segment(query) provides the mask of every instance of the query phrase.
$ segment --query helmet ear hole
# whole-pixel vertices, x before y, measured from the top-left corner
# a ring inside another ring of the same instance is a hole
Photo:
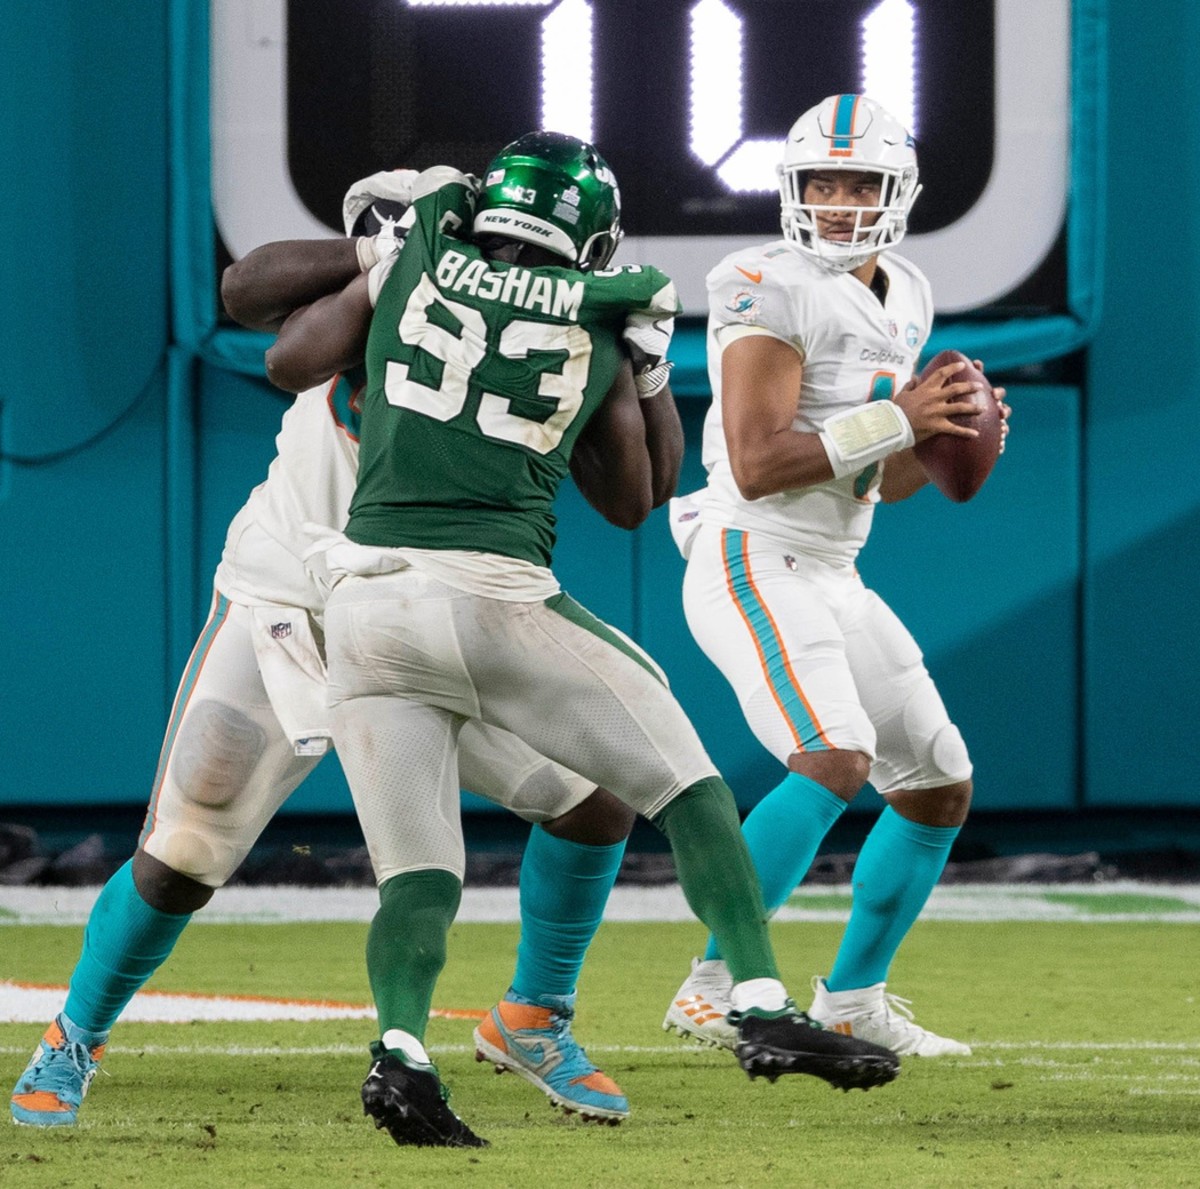
[[[620,234],[607,230],[595,234],[583,247],[579,263],[580,270],[593,271],[604,269],[614,254],[620,238]]]

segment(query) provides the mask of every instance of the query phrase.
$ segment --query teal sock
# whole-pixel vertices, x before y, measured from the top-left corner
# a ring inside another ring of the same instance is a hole
[[[853,871],[853,903],[849,921],[826,985],[830,991],[859,989],[885,981],[897,949],[918,916],[941,875],[960,827],[934,827],[909,821],[889,807],[885,808],[864,842]]]
[[[106,1035],[130,1000],[167,958],[193,914],[167,914],[148,905],[136,890],[130,860],[111,877],[94,904],[85,930],[82,953],[72,975],[64,1011],[74,1025],[90,1034]]]
[[[462,883],[453,873],[440,869],[422,869],[393,876],[379,887],[380,905],[368,930],[366,953],[367,971],[379,1019],[381,1036],[395,1028],[424,1041],[436,981],[446,961],[446,940],[461,900]]]
[[[600,924],[625,851],[625,840],[609,846],[588,845],[560,839],[534,824],[523,855],[519,881],[521,928],[512,991],[536,1004],[549,995],[556,1001],[573,996],[586,952]]]
[[[785,903],[808,870],[822,841],[846,807],[847,802],[814,780],[799,773],[790,772],[783,781],[763,798],[744,821],[742,830],[759,876],[766,908],[771,914]],[[721,956],[714,938],[710,937],[704,959],[711,960]]]

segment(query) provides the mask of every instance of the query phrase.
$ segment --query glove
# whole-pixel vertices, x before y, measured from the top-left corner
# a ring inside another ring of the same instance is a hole
[[[389,224],[375,236],[359,236],[356,241],[356,251],[361,271],[368,272],[377,264],[395,254],[403,241],[403,237],[397,237],[395,225]]]
[[[352,235],[359,216],[375,202],[380,201],[409,205],[412,201],[412,185],[418,174],[416,170],[397,169],[379,171],[353,183],[344,195],[342,211],[346,236]]]
[[[633,367],[635,386],[641,399],[653,397],[667,385],[673,364],[665,359],[673,331],[674,318],[658,316],[649,311],[634,311],[627,316],[623,336]]]

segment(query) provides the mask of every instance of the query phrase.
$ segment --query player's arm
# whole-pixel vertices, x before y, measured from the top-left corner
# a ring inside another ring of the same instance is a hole
[[[929,482],[927,474],[911,449],[905,449],[889,457],[884,467],[880,487],[880,498],[883,503],[895,503],[910,497]],[[1008,420],[1011,410],[1005,401],[1006,389],[999,387],[993,389],[993,396],[997,403],[1001,419],[1001,454],[1009,431]],[[918,386],[914,378],[901,392],[901,397]],[[983,372],[983,363],[976,359],[975,365],[979,371]],[[963,434],[963,427],[956,425],[959,434]],[[942,370],[953,374],[952,368]]]
[[[677,407],[669,387],[669,377],[673,364],[666,358],[672,336],[679,303],[674,284],[658,273],[662,284],[644,304],[628,312],[622,334],[623,344],[632,365],[634,386],[639,396],[652,472],[652,503],[655,508],[667,502],[676,492],[683,454],[683,432]]]
[[[357,239],[340,238],[324,240],[295,240],[277,241],[260,246],[225,269],[221,281],[221,297],[227,312],[240,324],[254,330],[278,331],[288,316],[298,309],[344,288],[363,269]]]
[[[648,441],[648,422],[641,407],[630,364],[626,361],[622,365],[605,399],[576,439],[569,462],[573,478],[586,499],[606,520],[621,528],[635,529],[645,520],[654,505],[655,486],[654,466]]]
[[[879,491],[881,501],[885,503],[895,503],[910,497],[929,482],[929,478],[911,448],[898,452],[888,457],[884,465]]]
[[[266,353],[267,374],[272,383],[286,391],[300,392],[327,380],[335,374],[362,362],[373,309],[368,284],[368,274],[359,274],[339,292],[323,297],[293,312],[283,323],[276,341]]]
[[[793,427],[799,401],[803,371],[803,359],[793,346],[774,335],[754,334],[738,337],[724,347],[721,357],[723,427],[733,476],[743,497],[752,500],[830,480],[835,473],[818,434],[797,432]]]
[[[846,476],[888,457],[937,432],[972,437],[977,432],[948,420],[953,414],[976,414],[974,405],[958,399],[973,388],[968,382],[946,383],[957,366],[939,370],[921,384],[905,388],[895,401],[871,402],[830,416],[819,433],[797,431],[792,427],[799,401],[804,361],[789,343],[770,335],[745,335],[728,344],[722,354],[722,398],[725,435],[734,478],[744,498],[752,500]]]
[[[684,451],[684,436],[678,408],[669,385],[665,385],[650,397],[643,397],[638,401],[645,425],[645,437],[651,465],[652,506],[656,508],[663,505],[674,496],[677,490]]]

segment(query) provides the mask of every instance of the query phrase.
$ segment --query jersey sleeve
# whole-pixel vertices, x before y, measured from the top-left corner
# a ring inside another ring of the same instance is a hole
[[[635,378],[649,375],[661,367],[666,356],[673,333],[675,317],[680,308],[680,301],[673,282],[655,269],[646,269],[649,296],[627,312],[622,336],[632,364]],[[662,383],[666,383],[666,372],[662,376]]]
[[[437,256],[437,240],[444,235],[450,235],[460,238],[470,235],[473,220],[477,182],[469,176],[449,166],[435,166],[421,172],[412,184],[414,224],[408,238],[418,237],[426,246],[431,259]]]
[[[802,335],[794,291],[771,270],[769,261],[760,257],[755,259],[753,268],[746,264],[739,266],[735,258],[727,259],[711,271],[707,278],[710,326],[722,342],[722,327],[750,328],[757,333],[766,333],[791,344],[803,354],[805,347]]]

